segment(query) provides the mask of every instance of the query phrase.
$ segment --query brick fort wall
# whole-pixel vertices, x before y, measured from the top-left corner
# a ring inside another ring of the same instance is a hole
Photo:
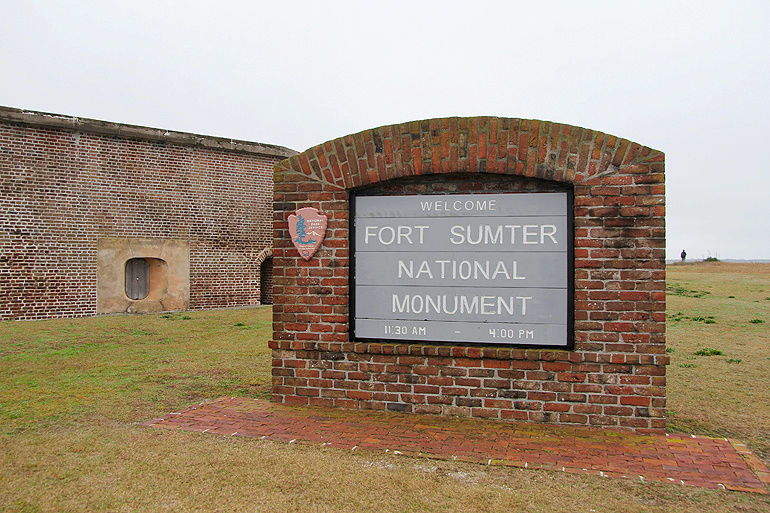
[[[0,319],[33,319],[92,315],[96,313],[97,239],[106,237],[187,239],[190,247],[189,305],[191,309],[260,305],[260,252],[272,245],[272,167],[278,161],[296,152],[280,147],[11,109],[0,108],[0,315]]]
[[[534,120],[482,117],[423,120],[369,130],[323,143],[274,166],[274,314],[272,399],[281,403],[466,416],[578,425],[609,426],[646,432],[662,432],[665,428],[665,369],[669,359],[665,352],[665,227],[664,154],[616,136],[577,127]],[[438,343],[356,342],[349,337],[349,193],[362,189],[379,194],[470,193],[562,190],[566,187],[574,190],[574,349],[564,350]],[[326,239],[310,261],[300,258],[289,237],[287,219],[298,208],[313,206],[329,218]]]

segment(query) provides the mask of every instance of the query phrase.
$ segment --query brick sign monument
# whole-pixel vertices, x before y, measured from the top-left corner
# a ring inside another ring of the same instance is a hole
[[[274,277],[273,400],[282,403],[523,420],[564,424],[612,426],[646,432],[662,432],[665,427],[665,231],[664,154],[614,136],[567,125],[533,120],[482,117],[433,119],[377,128],[324,143],[275,165],[274,214]]]

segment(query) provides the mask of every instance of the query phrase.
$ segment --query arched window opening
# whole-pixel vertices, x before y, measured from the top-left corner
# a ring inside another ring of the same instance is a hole
[[[272,257],[267,257],[262,263],[260,269],[260,303],[264,305],[273,303],[272,296],[273,272],[273,261]]]
[[[144,299],[148,296],[149,290],[149,262],[144,258],[132,258],[126,261],[125,270],[125,292],[127,297],[134,300],[139,300]]]

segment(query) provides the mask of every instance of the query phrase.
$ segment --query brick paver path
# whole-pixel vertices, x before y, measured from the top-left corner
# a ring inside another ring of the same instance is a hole
[[[677,434],[665,435],[643,435],[598,428],[566,427],[452,418],[424,415],[287,406],[246,398],[224,398],[144,423],[156,427],[229,435],[264,438],[278,441],[314,443],[355,450],[377,450],[413,456],[608,476],[660,481],[714,488],[765,493],[770,485],[770,472],[746,446],[733,440]]]

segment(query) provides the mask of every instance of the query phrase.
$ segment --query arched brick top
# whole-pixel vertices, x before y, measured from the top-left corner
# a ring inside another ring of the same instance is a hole
[[[306,175],[308,179],[347,189],[407,176],[459,172],[485,172],[533,177],[566,183],[591,185],[601,183],[601,178],[622,170],[632,174],[661,174],[645,183],[662,182],[664,156],[662,152],[645,147],[631,141],[588,129],[552,122],[514,118],[476,117],[466,118],[452,117],[417,121],[375,128],[322,143],[276,165],[276,182],[281,182],[281,172],[294,171]]]
[[[267,259],[273,256],[273,249],[272,247],[268,247],[264,249],[263,249],[257,256],[255,260],[255,265],[259,265]]]
[[[665,214],[664,153],[603,133],[556,123],[516,119],[483,117],[434,119],[376,128],[329,141],[275,165],[273,236],[274,257],[273,318],[273,400],[289,404],[320,405],[605,426],[660,432],[665,428],[665,367],[670,360],[665,351]],[[350,191],[369,184],[373,194],[421,194],[546,192],[567,187],[573,190],[574,348],[565,350],[440,343],[436,345],[387,340],[379,343],[356,340],[350,336],[349,307],[351,298]],[[305,262],[291,241],[287,219],[298,207],[317,207],[328,219],[326,236],[314,257]],[[441,173],[459,173],[445,178]]]

